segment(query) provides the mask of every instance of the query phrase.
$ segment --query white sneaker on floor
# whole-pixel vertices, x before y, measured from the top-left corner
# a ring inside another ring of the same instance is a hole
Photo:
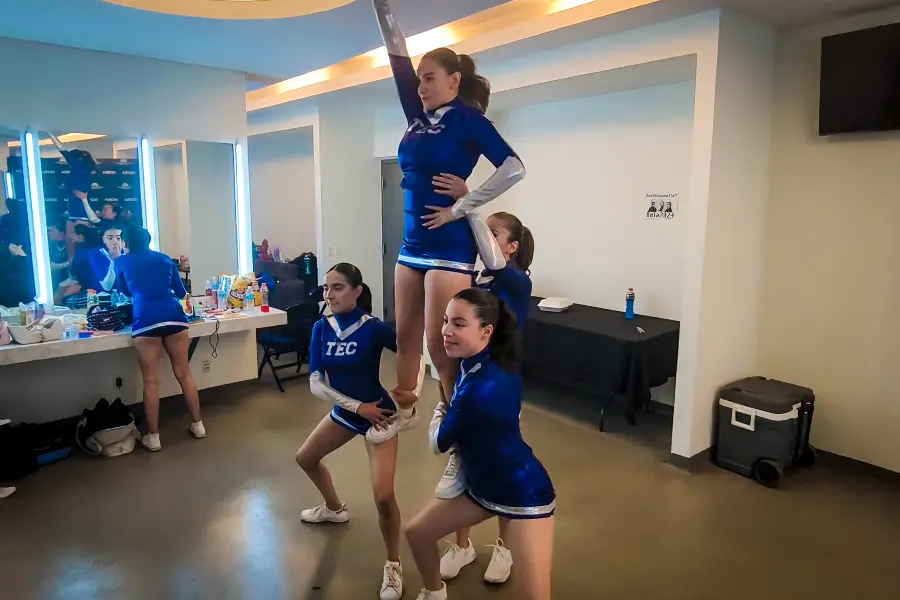
[[[435,490],[435,495],[438,499],[449,500],[458,497],[467,491],[467,482],[461,468],[461,460],[457,452],[452,452],[446,468]]]
[[[194,437],[198,439],[202,439],[206,437],[206,431],[202,421],[193,422],[190,427],[190,431]]]
[[[314,524],[326,522],[331,523],[346,523],[349,519],[349,512],[345,503],[340,511],[333,511],[327,507],[328,506],[324,503],[316,507],[310,509],[306,509],[301,512],[301,521]]]
[[[440,567],[442,579],[447,580],[455,578],[464,567],[472,563],[476,560],[476,552],[470,539],[467,548],[462,548],[454,542],[440,560]]]
[[[148,434],[143,436],[140,441],[143,446],[148,450],[152,452],[157,452],[161,450],[161,444],[158,432],[155,434]]]
[[[510,551],[504,544],[503,540],[498,538],[497,544],[489,546],[494,548],[492,557],[489,565],[484,575],[484,580],[489,583],[500,584],[505,583],[508,579],[510,575],[513,562],[512,556]]]
[[[387,561],[384,566],[383,579],[380,594],[380,600],[398,600],[402,597],[403,589],[402,568],[400,562],[395,562]]]
[[[15,493],[16,489],[15,487],[0,487],[0,500],[8,497]]]
[[[430,591],[426,589],[422,589],[419,595],[416,600],[447,600],[448,597],[447,592],[446,584],[443,584],[442,590],[438,591]]]

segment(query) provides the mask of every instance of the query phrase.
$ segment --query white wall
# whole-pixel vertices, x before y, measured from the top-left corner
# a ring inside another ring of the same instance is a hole
[[[897,362],[900,357],[900,323],[895,302],[900,294],[900,273],[896,266],[900,243],[896,225],[900,222],[900,133],[842,136],[826,139],[817,136],[820,37],[900,21],[900,8],[801,29],[784,35],[778,47],[777,95],[774,134],[774,189],[768,209],[768,248],[762,300],[761,363],[766,375],[813,388],[817,397],[812,443],[824,449],[900,472],[900,403],[897,399]]]
[[[666,221],[646,219],[645,193],[674,191],[681,194],[681,210],[687,209],[693,110],[693,82],[519,108],[494,117],[501,133],[526,162],[527,179],[484,209],[485,215],[502,210],[515,214],[532,230],[536,243],[535,259],[531,268],[536,296],[566,296],[579,303],[623,311],[626,288],[635,287],[640,313],[678,320],[680,316],[686,222],[683,217]]]
[[[312,127],[267,134],[256,135],[248,138],[248,154],[251,197],[253,240],[257,244],[268,238],[270,248],[280,247],[284,258],[294,258],[307,251],[315,252],[317,248],[315,167],[314,160]]]
[[[205,287],[205,282],[222,273],[236,273],[238,268],[234,197],[235,197],[233,160],[233,148],[232,144],[187,141],[185,157],[191,228],[189,259],[191,264],[193,292],[197,293]]]
[[[52,131],[107,132],[125,136],[142,136],[230,142],[246,133],[245,78],[242,73],[123,55],[55,46],[0,37],[0,55],[17,58],[6,62],[3,73],[6,80],[16,84],[0,86],[0,126],[18,129],[32,128]]]

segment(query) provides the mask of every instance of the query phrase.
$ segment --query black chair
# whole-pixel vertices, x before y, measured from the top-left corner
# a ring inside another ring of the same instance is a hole
[[[305,376],[300,374],[302,366],[309,363],[309,345],[314,325],[320,318],[319,307],[318,303],[307,301],[300,301],[284,309],[287,314],[287,325],[266,329],[258,332],[257,339],[263,350],[263,357],[258,370],[258,378],[260,378],[266,365],[268,365],[280,391],[284,392],[283,382]],[[283,355],[296,353],[296,361],[277,365],[272,361],[280,359]],[[295,367],[295,375],[285,378],[279,378],[278,371]]]

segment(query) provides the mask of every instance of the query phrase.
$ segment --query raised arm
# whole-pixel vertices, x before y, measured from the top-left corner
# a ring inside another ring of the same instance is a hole
[[[496,167],[495,173],[479,188],[458,199],[451,209],[455,218],[460,218],[498,197],[525,177],[525,167],[521,160],[488,119],[481,115],[472,115],[467,121],[466,125],[469,142]]]
[[[309,355],[309,374],[310,390],[314,395],[327,402],[335,404],[355,414],[362,403],[343,394],[329,386],[322,368],[321,359],[322,346],[321,342],[323,330],[323,321],[319,320],[314,326],[310,342]]]
[[[179,299],[183,299],[187,295],[187,291],[185,287],[179,270],[173,261],[171,268],[170,274],[171,280],[172,291]]]
[[[53,134],[49,132],[47,132],[56,148],[62,154],[66,149],[62,142]]]
[[[389,58],[400,100],[408,123],[422,116],[423,106],[418,93],[418,78],[408,53],[404,35],[391,9],[389,0],[373,0],[374,8]]]

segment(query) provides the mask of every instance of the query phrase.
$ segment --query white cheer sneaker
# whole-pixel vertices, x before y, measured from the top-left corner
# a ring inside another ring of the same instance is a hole
[[[398,600],[402,597],[403,591],[403,587],[402,568],[400,562],[395,562],[387,561],[384,567],[383,578],[380,596],[380,600]]]
[[[370,427],[366,434],[366,441],[372,444],[379,444],[390,440],[401,432],[414,427],[418,422],[418,412],[414,406],[412,409],[398,409],[396,415],[392,418],[387,426],[383,428]]]
[[[320,505],[310,509],[306,509],[301,512],[301,521],[312,524],[323,523],[346,523],[350,517],[346,504],[342,505],[341,511],[334,511],[328,508],[326,503]]]
[[[437,591],[430,591],[426,589],[422,589],[416,600],[447,600],[448,597],[447,592],[446,584],[444,584],[441,590]]]
[[[452,544],[441,559],[440,564],[440,568],[442,579],[447,580],[455,578],[464,567],[472,563],[476,560],[476,552],[470,539],[467,548],[462,548],[456,543]]]
[[[467,482],[461,468],[461,459],[458,453],[454,451],[450,455],[449,461],[441,478],[435,489],[435,496],[439,499],[446,500],[450,500],[459,496],[466,492],[467,488]]]
[[[489,583],[498,584],[506,583],[510,575],[513,562],[512,556],[510,551],[504,544],[503,540],[498,538],[497,543],[488,547],[494,548],[491,560],[487,569],[484,575],[484,580]]]

